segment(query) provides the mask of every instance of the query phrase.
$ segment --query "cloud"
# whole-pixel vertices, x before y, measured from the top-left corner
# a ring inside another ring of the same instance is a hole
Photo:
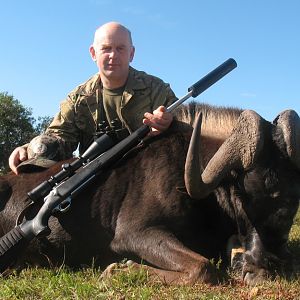
[[[125,13],[130,14],[136,16],[145,16],[146,14],[144,10],[139,8],[134,7],[130,7],[128,6],[124,8],[121,10]]]
[[[147,12],[143,9],[136,7],[125,6],[122,10],[124,13],[132,15],[136,17],[140,17],[144,20],[148,20],[150,23],[154,23],[154,24],[167,29],[171,29],[175,27],[176,23],[175,21],[169,21],[165,16],[160,13],[149,13]]]
[[[168,19],[167,15],[162,14],[161,11],[154,12],[153,10],[150,12],[142,7],[138,7],[138,5],[132,6],[128,5],[125,0],[124,4],[123,2],[119,3],[118,1],[114,0],[88,0],[91,5],[104,7],[102,6],[111,7],[118,6],[119,11],[123,13],[125,15],[129,15],[130,17],[139,18],[143,20],[141,21],[147,21],[152,24],[153,24],[157,27],[168,29],[173,29],[177,24],[177,22],[172,20],[168,20]]]
[[[244,92],[240,94],[242,97],[249,98],[255,98],[256,96],[256,94],[248,92]]]
[[[112,1],[110,0],[89,0],[89,4],[90,3],[93,5],[102,6],[106,5],[111,4]]]

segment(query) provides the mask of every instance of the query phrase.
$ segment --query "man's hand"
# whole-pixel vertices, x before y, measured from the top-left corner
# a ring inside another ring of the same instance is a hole
[[[25,147],[17,147],[11,154],[9,158],[9,165],[11,169],[14,173],[18,175],[17,166],[23,161],[27,160],[27,151]]]
[[[173,119],[173,115],[169,112],[167,112],[165,107],[164,106],[160,106],[155,110],[154,109],[153,114],[147,112],[144,115],[143,123],[151,127],[151,130],[150,135],[154,136],[159,134],[167,129],[170,125]]]

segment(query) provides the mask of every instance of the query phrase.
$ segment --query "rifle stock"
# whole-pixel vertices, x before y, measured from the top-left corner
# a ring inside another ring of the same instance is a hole
[[[68,198],[71,198],[83,188],[98,174],[108,168],[135,146],[149,133],[150,129],[148,126],[144,125],[138,129],[126,138],[113,146],[105,152],[95,158],[76,173],[54,187],[46,185],[40,189],[44,198],[46,191],[51,190],[44,199],[44,203],[35,217],[31,220],[26,220],[21,224],[14,228],[0,239],[0,272],[2,272],[14,262],[20,253],[24,251],[30,242],[36,237],[44,236],[49,234],[50,230],[48,226],[48,221],[56,207]],[[191,97],[196,97],[205,90],[223,77],[237,66],[235,60],[231,58],[226,61],[221,65],[212,71],[189,88],[189,93],[182,98],[178,100],[168,107],[166,111],[171,112],[187,99]],[[37,193],[38,189],[34,189],[32,193],[36,199],[41,198],[41,194]]]
[[[31,240],[26,238],[24,233],[20,228],[20,226],[18,226],[14,228],[1,238],[0,243],[0,272],[2,272],[13,264],[19,255],[25,250],[29,243],[33,238],[33,236]]]

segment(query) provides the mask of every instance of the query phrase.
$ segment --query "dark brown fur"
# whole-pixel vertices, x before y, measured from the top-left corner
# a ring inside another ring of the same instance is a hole
[[[150,141],[144,149],[134,151],[112,169],[101,176],[73,201],[69,212],[50,218],[51,235],[33,242],[25,253],[20,256],[19,264],[25,263],[48,266],[64,263],[69,266],[76,267],[87,264],[106,266],[118,258],[128,257],[137,261],[141,259],[148,264],[150,273],[155,274],[168,283],[189,284],[196,282],[214,282],[215,273],[209,259],[222,257],[225,262],[227,241],[232,235],[240,234],[238,239],[246,249],[241,261],[243,274],[247,283],[254,283],[261,277],[261,270],[270,270],[264,262],[268,252],[283,257],[288,233],[298,206],[300,191],[298,187],[300,176],[299,171],[282,154],[272,137],[274,127],[268,122],[269,139],[265,145],[258,164],[248,171],[235,170],[223,180],[218,188],[205,199],[198,200],[190,198],[185,191],[183,178],[185,158],[192,129],[186,125],[174,123],[171,129],[165,134]],[[50,169],[40,173],[24,174],[17,176],[10,174],[1,178],[0,183],[1,206],[3,210],[0,214],[0,236],[12,229],[19,213],[25,205],[27,192],[59,170],[61,162]],[[203,154],[208,160],[228,135],[214,137],[211,132],[203,138]],[[223,111],[234,116],[230,124],[234,124],[241,110],[217,110],[221,116]],[[201,109],[197,105],[193,111]]]

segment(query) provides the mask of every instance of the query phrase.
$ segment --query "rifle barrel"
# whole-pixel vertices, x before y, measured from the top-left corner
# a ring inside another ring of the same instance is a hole
[[[191,97],[195,98],[212,85],[218,81],[235,68],[237,67],[237,63],[236,62],[233,58],[230,58],[209,73],[197,82],[190,87],[188,89],[188,93],[183,97],[179,99],[167,108],[167,112],[171,112],[189,98]]]

